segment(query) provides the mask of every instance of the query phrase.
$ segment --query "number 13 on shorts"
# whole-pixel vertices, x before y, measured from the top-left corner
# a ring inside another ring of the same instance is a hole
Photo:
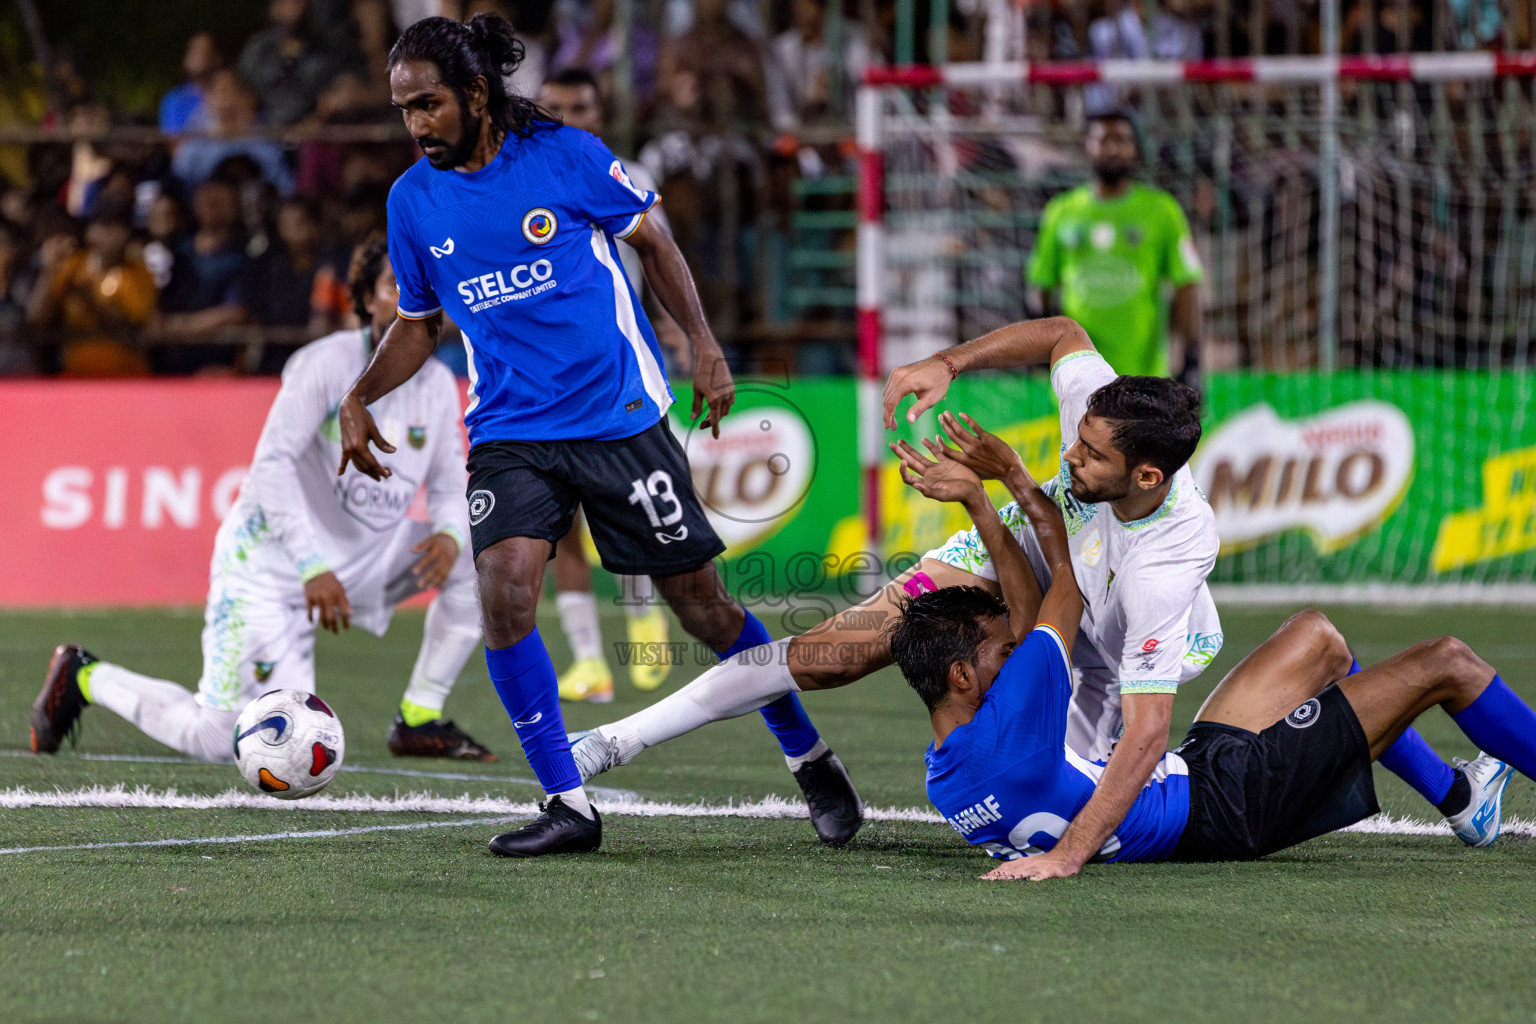
[[[644,511],[657,541],[664,545],[685,540],[689,537],[687,525],[678,525],[684,516],[684,507],[675,494],[671,475],[663,470],[656,470],[644,478],[633,480],[629,501],[630,505],[639,505]],[[664,513],[658,507],[658,503],[667,509]]]

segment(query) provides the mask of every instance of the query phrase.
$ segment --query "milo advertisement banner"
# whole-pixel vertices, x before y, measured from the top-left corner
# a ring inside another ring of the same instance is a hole
[[[1528,414],[1536,387],[1527,375],[1442,371],[1371,371],[1358,373],[1212,374],[1206,380],[1204,440],[1192,463],[1193,475],[1213,507],[1224,547],[1211,581],[1234,584],[1415,585],[1536,582],[1536,421]],[[698,433],[687,437],[696,483],[726,544],[731,586],[752,582],[762,594],[848,588],[847,574],[868,576],[845,596],[854,599],[870,589],[876,572],[901,568],[969,523],[959,507],[930,502],[902,483],[888,453],[880,477],[882,537],[871,542],[861,512],[856,383],[844,377],[745,385],[718,442]],[[942,407],[966,412],[1018,449],[1038,480],[1055,471],[1060,441],[1056,403],[1044,373],[960,377]],[[939,430],[935,413],[884,437],[930,438]],[[677,413],[687,410],[688,398],[680,393]],[[994,486],[999,505],[1009,498]]]

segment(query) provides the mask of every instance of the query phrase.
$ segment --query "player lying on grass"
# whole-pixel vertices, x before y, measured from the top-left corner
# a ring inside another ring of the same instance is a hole
[[[426,157],[395,181],[388,203],[390,253],[400,285],[400,316],[339,408],[343,459],[380,482],[390,477],[369,446],[390,454],[367,408],[410,379],[431,355],[446,310],[463,332],[470,361],[470,526],[481,597],[488,671],[548,800],[533,822],[491,840],[491,851],[505,857],[593,851],[601,844],[601,823],[570,755],[553,665],[534,621],[546,563],[581,505],[606,570],[650,577],[686,630],[725,658],[769,640],[763,625],[728,594],[711,561],[724,550],[694,490],[686,457],[665,416],[673,400],[654,333],[620,263],[615,243],[625,239],[639,254],[648,282],[690,339],[695,360],[693,415],[716,434],[736,395],[729,368],[704,316],[692,278],[670,232],[647,215],[660,197],[635,186],[611,152],[593,136],[565,125],[504,85],[524,52],[504,17],[481,14],[465,25],[442,16],[420,20],[404,31],[387,58],[392,101]],[[810,805],[812,820],[823,840],[840,842],[860,817],[858,794],[791,692],[761,709]]]
[[[474,571],[467,548],[468,514],[463,492],[464,452],[459,426],[459,390],[450,372],[439,361],[374,407],[384,434],[397,444],[393,477],[376,482],[353,470],[337,478],[341,448],[336,416],[337,403],[367,364],[374,340],[396,319],[396,282],[382,238],[360,245],[351,262],[349,282],[355,309],[367,326],[318,339],[290,357],[238,499],[217,533],[202,637],[203,671],[195,694],[174,682],[151,678],[100,660],[72,643],[58,648],[31,714],[33,750],[54,753],[88,703],[116,711],[153,738],[187,755],[209,761],[232,761],[234,723],[245,704],[270,689],[293,688],[313,692],[315,622],[334,633],[354,623],[382,637],[397,604],[425,590],[441,588],[427,609],[422,646],[387,741],[391,753],[490,761],[493,755],[441,714],[447,695],[481,639]],[[405,513],[424,484],[430,524],[409,519]]]
[[[982,587],[950,588],[913,597],[887,633],[895,660],[930,712],[934,739],[926,754],[928,795],[959,834],[1007,862],[982,877],[992,880],[1070,877],[1090,861],[1253,859],[1351,824],[1378,811],[1370,765],[1420,713],[1440,704],[1473,742],[1536,779],[1536,716],[1467,645],[1448,637],[1421,643],[1356,674],[1347,644],[1322,614],[1311,610],[1296,615],[1236,667],[1211,694],[1179,749],[1165,753],[1123,817],[1101,826],[1088,809],[1105,769],[1073,752],[1067,740],[1071,677],[1069,657],[1085,605],[1069,565],[1068,527],[1056,505],[1040,491],[1019,497],[1053,573],[1043,598],[1025,552],[999,520],[976,474],[951,458],[933,461],[904,446],[902,475],[931,498],[962,503],[974,520],[996,568],[1004,602]],[[1492,784],[1478,798],[1463,789],[1463,802],[1479,804],[1496,837],[1500,799],[1511,770],[1499,763]]]
[[[917,395],[909,420],[939,403],[959,371],[1051,364],[1063,439],[1059,473],[1044,488],[1067,516],[1072,569],[1090,604],[1072,654],[1077,683],[1068,713],[1068,744],[1084,759],[1109,762],[1093,810],[1103,821],[1119,821],[1153,773],[1169,740],[1174,695],[1179,685],[1199,674],[1222,646],[1221,624],[1205,582],[1220,547],[1212,513],[1186,466],[1202,434],[1195,395],[1178,383],[1154,377],[1117,377],[1075,321],[1060,317],[1014,324],[893,372],[884,395],[888,427],[902,398]],[[787,692],[843,686],[893,663],[880,623],[890,623],[909,593],[968,584],[997,593],[996,574],[976,530],[962,531],[870,599],[801,636],[774,642],[774,656],[736,659],[710,671],[651,707],[585,735],[572,750],[585,779],[633,759],[640,751],[710,722],[740,715]],[[1035,490],[1017,453],[991,434],[968,429],[947,412],[940,421],[961,450],[951,452],[985,478],[1001,480],[1018,501]],[[1445,799],[1458,776],[1411,729],[1382,760],[1436,804]],[[1045,584],[1050,570],[1017,503],[1000,513]],[[1461,831],[1463,841],[1478,842],[1478,832]]]

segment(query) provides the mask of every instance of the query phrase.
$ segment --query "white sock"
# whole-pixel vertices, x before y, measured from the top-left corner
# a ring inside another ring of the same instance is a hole
[[[649,576],[639,575],[621,575],[616,577],[623,599],[621,603],[628,618],[639,618],[650,614],[656,606],[653,582]]]
[[[793,756],[785,755],[785,760],[791,772],[795,772],[803,765],[815,760],[828,752],[829,748],[823,738],[818,738],[817,742],[811,749],[800,755]]]
[[[600,727],[600,732],[620,743],[620,764],[626,764],[643,749],[675,738],[709,723],[745,715],[798,688],[790,672],[786,657],[789,637],[745,651],[710,669],[675,693],[625,719]]]
[[[601,659],[602,655],[602,637],[599,623],[595,596],[589,591],[568,591],[557,594],[557,608],[561,623],[575,660]]]
[[[481,639],[477,605],[465,611],[447,600],[445,591],[432,601],[426,612],[422,644],[403,699],[408,703],[441,712],[448,696],[468,660],[474,653]]]
[[[566,806],[578,812],[590,820],[594,818],[594,812],[582,785],[578,787],[552,795],[560,797]]]
[[[154,739],[184,754],[204,761],[233,762],[233,729],[238,713],[211,710],[198,703],[193,692],[176,683],[135,673],[116,665],[103,662],[92,667],[89,682],[90,702],[114,711]]]

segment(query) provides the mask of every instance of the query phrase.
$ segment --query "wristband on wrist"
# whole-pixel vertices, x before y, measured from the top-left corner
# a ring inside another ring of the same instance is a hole
[[[939,359],[948,367],[952,380],[958,377],[960,371],[950,359],[942,353],[934,353],[933,358]]]

